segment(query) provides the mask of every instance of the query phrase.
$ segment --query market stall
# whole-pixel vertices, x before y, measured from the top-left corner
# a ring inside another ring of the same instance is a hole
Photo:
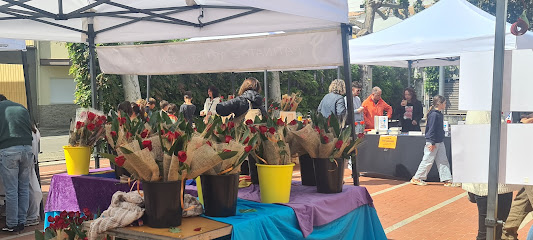
[[[464,0],[442,0],[421,12],[395,25],[381,31],[362,37],[350,40],[350,60],[352,64],[389,66],[398,67],[419,67],[459,65],[461,54],[467,52],[491,51],[494,49],[495,17]],[[406,173],[414,174],[415,168],[411,167],[419,164],[423,154],[422,150],[425,143],[424,136],[398,136],[398,146],[393,152],[398,153],[411,153],[395,155],[393,161],[387,160],[392,152],[385,152],[377,146],[379,136],[369,136],[370,141],[359,152],[359,167],[362,172],[372,172],[392,176],[407,178]],[[505,36],[505,50],[533,48],[533,33],[528,31],[523,36],[515,36],[510,33],[511,24],[507,24]],[[464,89],[463,83],[460,87],[460,92],[466,92],[479,91],[472,88]],[[477,101],[490,103],[491,94],[487,92],[486,99],[477,99]],[[451,163],[451,147],[448,142],[446,146],[450,163]],[[475,85],[475,87],[489,88],[491,85]],[[390,162],[391,166],[380,166],[386,162]],[[435,171],[431,171],[430,176],[435,176]],[[450,11],[454,13],[453,17],[449,16]],[[399,163],[402,167],[396,170]],[[413,141],[407,139],[418,139]],[[397,171],[404,173],[400,175]]]

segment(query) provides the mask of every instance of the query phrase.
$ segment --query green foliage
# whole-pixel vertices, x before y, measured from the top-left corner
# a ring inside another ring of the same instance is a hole
[[[416,0],[413,7],[414,7],[414,10],[415,14],[420,12],[425,9],[424,4],[423,6],[423,1],[421,0]]]
[[[373,85],[382,88],[382,97],[384,101],[391,105],[397,104],[403,97],[403,89],[407,86],[408,80],[408,68],[401,68],[382,66],[374,66],[372,70],[373,76]]]
[[[430,96],[434,96],[438,94],[439,82],[439,67],[425,67],[424,70],[426,75],[426,79],[424,87],[425,88],[425,92]]]
[[[527,10],[527,18],[532,21],[533,17],[533,2],[530,0],[525,0],[523,5],[522,0],[508,0],[507,15],[507,21],[510,23],[514,23],[522,13],[524,9],[524,4]],[[495,15],[496,9],[496,1],[486,0],[467,0],[471,3],[476,6],[493,15]],[[528,29],[532,30],[531,25]]]

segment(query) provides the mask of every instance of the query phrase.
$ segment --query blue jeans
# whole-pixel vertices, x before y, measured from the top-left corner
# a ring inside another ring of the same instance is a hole
[[[26,223],[26,219],[29,203],[29,185],[31,169],[33,165],[33,154],[31,146],[15,146],[4,149],[0,149],[0,172],[4,185],[6,193],[6,225],[12,227]]]

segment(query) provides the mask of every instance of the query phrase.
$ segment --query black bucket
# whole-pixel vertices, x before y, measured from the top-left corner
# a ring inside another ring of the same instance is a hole
[[[248,160],[245,160],[241,165],[241,170],[240,175],[250,175],[249,168]]]
[[[250,175],[252,184],[259,184],[259,180],[256,163],[260,163],[250,154],[248,156],[249,174]]]
[[[345,159],[341,158],[336,158],[336,163],[331,161],[327,158],[314,158],[315,173],[316,179],[317,192],[322,193],[338,193],[342,192],[343,185],[344,169],[344,165]]]
[[[204,215],[212,217],[222,217],[235,216],[236,212],[239,180],[239,174],[232,174],[230,175],[201,175],[201,183],[204,206]]]
[[[300,169],[301,175],[302,185],[309,186],[316,186],[315,171],[314,162],[312,158],[307,154],[304,155],[300,156],[299,157]]]
[[[142,186],[144,194],[145,208],[145,222],[149,227],[156,228],[163,228],[176,227],[181,225],[182,217],[182,211],[180,198],[181,188],[181,181],[173,181],[169,182],[142,182]]]

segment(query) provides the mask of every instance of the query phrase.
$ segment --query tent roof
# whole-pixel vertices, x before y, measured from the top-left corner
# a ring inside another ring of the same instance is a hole
[[[378,32],[358,38],[350,40],[350,56],[352,64],[380,65],[400,67],[407,67],[409,59],[413,61],[413,67],[457,65],[461,52],[489,51],[494,49],[495,17],[464,0],[441,0],[432,6],[409,18],[400,23]],[[516,37],[510,33],[510,24],[507,24],[506,35],[506,49],[516,49],[533,48],[533,33],[528,31],[524,36]]]
[[[26,45],[24,40],[5,39],[0,39],[0,52],[3,51],[17,51],[24,50],[26,49]]]
[[[271,0],[267,1],[249,0],[196,0],[197,5],[192,5],[193,0],[139,0],[135,1],[127,0],[71,0],[67,1],[47,0],[0,0],[0,37],[20,39],[51,40],[73,42],[85,42],[89,23],[92,16],[96,35],[95,43],[150,41],[251,33],[323,28],[331,27],[348,22],[348,10],[347,1],[339,0]]]

